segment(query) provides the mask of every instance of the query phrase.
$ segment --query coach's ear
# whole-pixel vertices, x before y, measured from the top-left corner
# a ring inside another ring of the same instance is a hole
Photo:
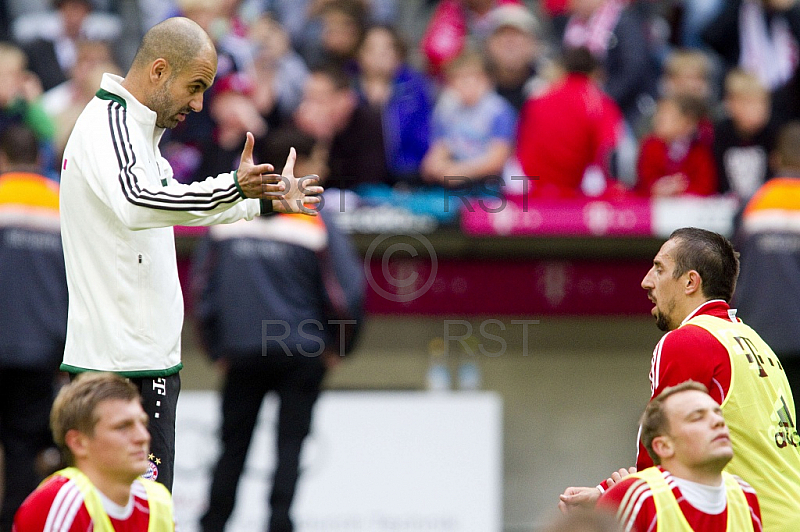
[[[65,435],[65,444],[70,450],[73,455],[76,459],[88,457],[88,436],[76,429],[69,429]]]
[[[671,458],[674,454],[674,443],[668,435],[661,435],[653,439],[651,445],[654,452],[662,461],[666,458]]]
[[[149,77],[151,83],[158,86],[165,82],[169,78],[170,70],[170,64],[163,58],[158,58],[150,64]]]

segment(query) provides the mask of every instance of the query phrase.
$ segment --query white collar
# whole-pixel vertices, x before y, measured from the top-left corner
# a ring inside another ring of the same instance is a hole
[[[165,129],[156,126],[157,113],[137,100],[122,84],[124,77],[109,73],[104,73],[101,82],[100,88],[125,100],[127,113],[137,121],[148,127],[153,129],[153,135],[160,137],[163,133]]]
[[[129,496],[129,499],[125,506],[121,506],[112,501],[99,490],[97,490],[103,507],[108,516],[114,519],[122,521],[127,519],[132,515],[134,507],[134,498],[132,492]]]
[[[698,314],[703,307],[712,303],[723,303],[728,304],[722,299],[715,299],[704,302],[696,308],[681,322],[681,326],[683,325],[691,319],[697,314]]]
[[[709,486],[673,476],[672,477],[686,501],[695,508],[706,514],[717,515],[723,512],[727,505],[727,499],[724,481],[718,486]]]

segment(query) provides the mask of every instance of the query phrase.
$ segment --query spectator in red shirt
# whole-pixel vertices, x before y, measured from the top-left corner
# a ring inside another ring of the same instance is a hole
[[[714,194],[717,189],[717,174],[712,150],[707,140],[701,139],[698,134],[698,127],[705,114],[705,103],[699,98],[682,94],[664,96],[659,102],[653,123],[653,132],[643,139],[637,166],[638,174],[637,190],[644,196],[675,196],[683,194],[708,195]]]
[[[586,47],[567,50],[561,58],[567,75],[557,82],[545,93],[526,102],[520,115],[517,137],[517,158],[524,172],[533,182],[530,187],[531,193],[538,196],[553,197],[573,197],[581,195],[581,183],[587,170],[598,169],[606,176],[611,175],[611,156],[621,137],[624,125],[621,112],[613,100],[602,91],[592,76],[598,64]]]

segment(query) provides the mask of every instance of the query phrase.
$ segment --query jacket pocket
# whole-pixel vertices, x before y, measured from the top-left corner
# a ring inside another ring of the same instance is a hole
[[[118,243],[117,293],[115,298],[120,322],[118,329],[119,347],[124,350],[130,348],[129,342],[134,341],[149,340],[152,336],[150,315],[152,311],[149,304],[151,296],[151,259],[148,254],[126,243]]]

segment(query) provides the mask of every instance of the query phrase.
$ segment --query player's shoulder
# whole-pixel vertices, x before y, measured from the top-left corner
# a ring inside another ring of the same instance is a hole
[[[741,489],[746,493],[750,493],[754,495],[757,494],[755,490],[748,482],[744,480],[740,477],[736,475],[731,475],[738,484]]]
[[[83,503],[83,497],[77,485],[68,478],[59,475],[55,475],[46,480],[43,484],[27,497],[17,512],[15,519],[15,530],[22,532],[30,530],[42,530],[50,514],[64,518],[74,516],[76,512]],[[69,526],[63,529],[68,530]]]
[[[598,505],[606,508],[615,509],[621,506],[623,501],[635,498],[639,504],[652,496],[650,488],[645,479],[632,475],[622,479],[604,493],[598,501]],[[635,497],[628,497],[628,493],[635,493]]]
[[[705,328],[695,324],[687,323],[665,334],[659,343],[659,346],[662,352],[687,352],[696,353],[698,347],[711,348],[717,347],[721,348],[723,347],[713,334]]]

